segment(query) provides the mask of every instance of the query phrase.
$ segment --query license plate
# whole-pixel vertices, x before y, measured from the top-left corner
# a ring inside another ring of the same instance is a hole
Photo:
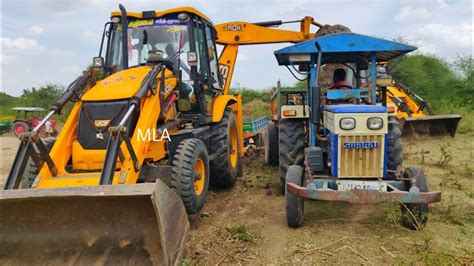
[[[385,182],[373,181],[367,181],[345,180],[341,180],[336,182],[338,186],[338,190],[340,191],[361,190],[374,190],[386,192],[387,190],[387,185]]]

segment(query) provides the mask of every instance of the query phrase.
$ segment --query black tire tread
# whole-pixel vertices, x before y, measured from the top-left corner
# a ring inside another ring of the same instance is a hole
[[[429,209],[429,205],[426,203],[411,203],[409,204],[401,204],[401,211],[402,215],[401,220],[401,224],[405,227],[411,230],[420,230],[424,226],[425,226],[428,220]],[[405,169],[404,176],[405,178],[409,178],[417,176],[415,185],[419,188],[420,192],[427,192],[429,191],[425,176],[421,168],[417,167],[410,167]],[[411,181],[407,181],[408,183]]]
[[[401,138],[402,138],[402,134],[399,126],[399,122],[394,118],[390,118],[388,127],[389,133],[387,147],[387,169],[392,171],[396,171],[403,162],[403,146]],[[393,172],[388,174],[392,179],[395,178],[395,174]]]
[[[285,191],[285,186],[287,170],[290,165],[296,165],[303,166],[304,160],[304,148],[305,142],[304,121],[301,119],[281,119],[279,127],[279,162],[280,184],[280,191],[283,195]]]
[[[231,167],[229,146],[230,140],[230,128],[233,128],[237,133],[237,126],[233,111],[229,108],[227,108],[224,113],[221,121],[212,125],[211,127],[210,152],[214,159],[210,161],[211,186],[218,188],[226,188],[231,187],[234,185],[239,172],[238,168],[241,158],[237,155],[237,163],[235,168]]]
[[[183,202],[186,210],[188,214],[194,214],[199,212],[204,205],[208,190],[209,180],[209,164],[207,150],[203,142],[198,139],[183,139],[177,147],[172,164],[172,171],[170,181],[171,188],[179,195]],[[194,187],[195,172],[194,171],[196,162],[199,157],[203,159],[206,169],[205,184],[202,192],[199,196],[195,194]]]
[[[304,199],[297,196],[286,191],[286,184],[285,186],[285,203],[287,222],[288,226],[295,228],[301,227],[303,223],[304,215]],[[303,167],[296,165],[291,165],[288,169],[286,180],[287,183],[294,183],[301,186],[303,185],[303,174],[304,170]]]
[[[278,141],[278,129],[275,124],[274,122],[269,122],[266,129],[265,136],[265,161],[267,165],[273,166],[278,165],[279,160]]]

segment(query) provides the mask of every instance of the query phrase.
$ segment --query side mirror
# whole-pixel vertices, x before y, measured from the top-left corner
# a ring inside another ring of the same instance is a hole
[[[188,52],[187,55],[187,61],[189,66],[194,67],[192,66],[197,66],[197,53],[195,52]]]
[[[94,69],[102,69],[104,66],[104,58],[102,57],[93,57],[93,62],[92,64]]]

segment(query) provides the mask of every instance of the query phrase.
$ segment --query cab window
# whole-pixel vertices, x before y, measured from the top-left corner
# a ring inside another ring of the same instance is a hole
[[[210,85],[214,88],[219,89],[221,88],[220,83],[218,68],[217,52],[216,49],[214,32],[210,25],[206,24],[205,28],[206,38],[207,48],[209,60],[210,70]]]

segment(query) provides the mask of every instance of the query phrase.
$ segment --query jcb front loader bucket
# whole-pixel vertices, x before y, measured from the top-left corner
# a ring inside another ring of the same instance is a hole
[[[136,265],[176,265],[185,251],[185,244],[189,230],[189,222],[182,202],[178,195],[158,179],[156,184],[114,185],[91,187],[85,187],[46,189],[6,190],[0,191],[0,265]]]
[[[413,138],[417,139],[427,137],[436,137],[449,135],[454,138],[457,128],[458,124],[461,118],[461,115],[434,115],[432,116],[416,117],[412,117],[404,118],[399,121],[401,132],[402,130],[402,137],[407,138]]]

